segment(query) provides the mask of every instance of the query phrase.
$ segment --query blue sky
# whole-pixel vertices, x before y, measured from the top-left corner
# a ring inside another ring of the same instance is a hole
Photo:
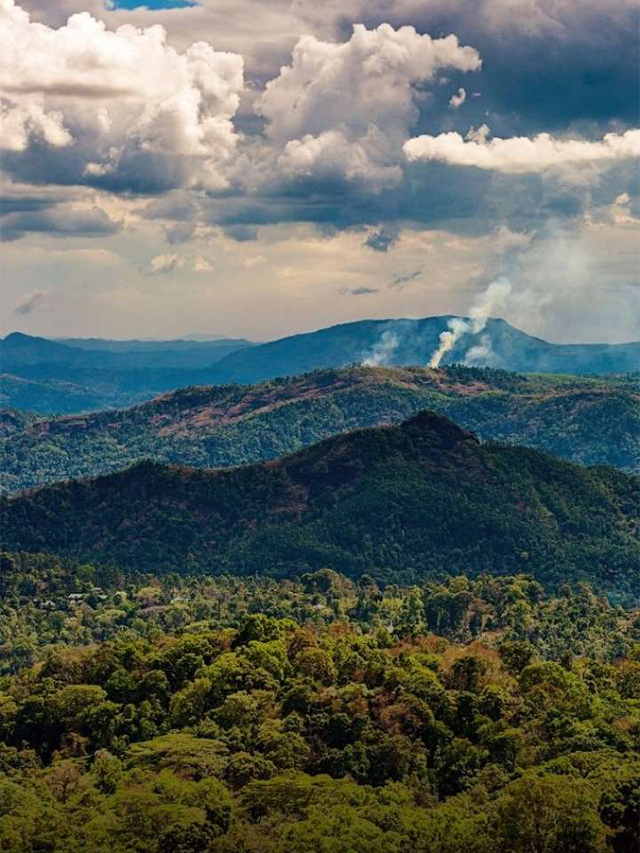
[[[121,2],[113,9],[101,0],[25,0],[4,5],[0,20],[0,68],[7,110],[2,157],[4,269],[3,327],[43,334],[170,335],[201,331],[263,338],[365,317],[417,316],[465,312],[495,278],[508,277],[512,294],[495,310],[526,331],[554,340],[625,340],[640,337],[638,295],[640,217],[638,41],[636,0],[429,0],[423,3],[406,0],[202,0],[197,5]]]

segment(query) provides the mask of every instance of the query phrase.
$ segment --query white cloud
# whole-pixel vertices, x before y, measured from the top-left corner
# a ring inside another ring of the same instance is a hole
[[[298,176],[328,176],[342,174],[349,181],[367,181],[371,189],[378,190],[395,186],[402,180],[402,170],[399,165],[387,162],[388,138],[372,125],[361,139],[350,141],[346,134],[337,130],[327,130],[316,136],[307,133],[302,139],[290,140],[278,160],[279,167],[288,174]]]
[[[460,87],[457,93],[453,94],[449,100],[449,104],[452,109],[456,109],[466,102],[467,95],[466,90],[462,87]]]
[[[176,269],[184,266],[185,262],[184,258],[174,253],[168,253],[153,257],[150,262],[148,272],[151,274],[160,274],[172,272]]]
[[[496,249],[499,255],[503,255],[526,248],[532,241],[534,233],[526,233],[512,231],[508,226],[500,225],[494,231]]]
[[[542,133],[532,138],[520,137],[486,139],[487,134],[475,131],[465,140],[460,134],[453,132],[433,136],[425,135],[411,139],[405,143],[404,150],[408,160],[435,160],[457,166],[473,166],[477,168],[512,174],[538,173],[554,169],[593,164],[603,164],[620,160],[640,157],[640,130],[629,130],[623,133],[608,133],[599,141],[594,142],[577,139],[557,139],[546,133]]]
[[[29,103],[18,103],[6,101],[0,101],[0,146],[7,151],[23,151],[28,146],[29,138],[34,135],[40,137],[48,144],[55,147],[63,147],[72,143],[71,133],[63,126],[63,115],[58,111],[45,112],[43,103],[33,100]]]
[[[269,82],[255,107],[268,121],[267,134],[273,142],[284,147],[278,167],[297,175],[338,174],[350,179],[366,179],[377,188],[400,182],[401,147],[418,117],[416,85],[431,81],[440,67],[472,72],[480,68],[481,60],[475,48],[461,46],[453,35],[438,39],[418,34],[412,26],[395,30],[386,23],[375,29],[368,31],[364,25],[355,25],[350,40],[343,43],[324,42],[310,35],[302,37],[294,48],[291,65],[282,68],[278,77]]]
[[[209,272],[213,271],[213,267],[209,261],[205,258],[198,256],[195,260],[193,266],[193,270],[196,272]]]
[[[242,262],[243,266],[248,269],[263,265],[267,262],[267,258],[261,254],[257,256],[252,256],[245,258]]]
[[[113,32],[86,12],[72,15],[65,26],[55,29],[30,21],[28,14],[11,0],[0,0],[0,88],[2,92],[3,139],[7,149],[24,152],[33,136],[41,137],[48,145],[74,147],[86,177],[94,179],[116,174],[132,155],[178,161],[181,180],[216,188],[225,185],[224,165],[236,148],[237,136],[231,120],[237,110],[243,85],[243,60],[236,54],[216,52],[207,42],[195,42],[182,53],[167,45],[165,29],[156,25],[143,30],[125,24]]]

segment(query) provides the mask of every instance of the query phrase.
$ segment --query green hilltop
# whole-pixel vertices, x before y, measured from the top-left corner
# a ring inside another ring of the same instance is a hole
[[[109,563],[124,571],[255,574],[292,577],[326,566],[354,578],[367,573],[384,582],[408,582],[441,574],[502,575],[526,571],[550,589],[567,581],[586,580],[616,596],[631,600],[640,598],[640,554],[637,524],[638,478],[609,468],[585,469],[532,449],[479,443],[478,438],[437,414],[424,412],[398,426],[371,428],[332,438],[279,460],[218,471],[203,471],[148,462],[98,479],[52,485],[2,502],[2,547]]]

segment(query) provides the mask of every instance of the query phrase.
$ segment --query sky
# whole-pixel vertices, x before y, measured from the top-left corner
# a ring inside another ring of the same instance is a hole
[[[640,339],[640,118],[638,9],[636,0],[264,0],[154,0],[141,7],[131,0],[0,0],[1,330],[48,336],[167,337],[204,332],[263,340],[357,319],[467,314],[493,281],[510,282],[493,312],[529,333],[557,342],[619,342]]]

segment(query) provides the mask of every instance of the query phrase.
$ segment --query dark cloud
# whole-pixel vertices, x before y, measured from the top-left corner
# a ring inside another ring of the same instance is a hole
[[[353,288],[341,288],[339,292],[342,296],[348,295],[355,296],[371,295],[379,292],[378,288],[374,288],[365,286],[360,286]]]
[[[169,219],[177,221],[191,221],[198,209],[196,202],[190,196],[186,191],[176,191],[161,197],[154,199],[146,205],[142,212],[143,216],[148,219]]]
[[[373,27],[385,21],[395,26],[411,25],[434,36],[454,32],[462,42],[478,48],[483,60],[482,70],[472,83],[474,91],[481,91],[481,97],[469,99],[454,116],[442,110],[442,105],[461,84],[465,77],[449,74],[449,84],[434,92],[435,102],[423,113],[422,121],[441,115],[444,122],[479,122],[488,109],[495,124],[491,130],[511,134],[560,130],[578,122],[606,125],[617,121],[632,126],[637,124],[640,110],[638,15],[637,4],[628,0],[611,0],[550,4],[536,0],[519,10],[516,4],[490,0],[453,0],[446,2],[403,3],[398,0],[375,0],[357,5],[355,17],[344,13],[337,23],[338,31],[346,41],[356,20]]]
[[[165,238],[167,243],[172,244],[179,244],[188,242],[194,235],[196,228],[196,222],[178,222],[177,224],[170,226],[165,229]]]
[[[237,225],[229,225],[223,228],[223,234],[236,242],[250,242],[258,239],[258,229],[256,225],[239,224]]]
[[[32,192],[22,193],[12,193],[10,190],[3,193],[0,197],[0,215],[7,216],[14,213],[21,213],[38,212],[51,207],[56,204],[65,200],[64,195],[58,194]]]
[[[22,315],[28,315],[34,312],[47,311],[53,310],[58,296],[52,291],[46,291],[39,289],[34,289],[23,296],[14,304],[14,313]]]
[[[36,232],[55,237],[98,237],[110,235],[119,230],[119,224],[111,219],[102,209],[96,206],[90,209],[77,209],[63,204],[42,209],[17,211],[2,216],[0,223],[0,238],[4,241],[16,240],[31,232]]]
[[[386,252],[395,245],[399,237],[399,229],[397,225],[381,226],[372,231],[364,241],[364,245],[378,252]]]
[[[283,167],[283,147],[267,139],[270,124],[277,127],[279,101],[270,119],[251,113],[252,97],[232,119],[244,138],[239,141],[243,167],[229,171],[230,188],[202,198],[188,191],[193,165],[189,158],[156,154],[132,136],[125,141],[113,169],[108,169],[108,152],[83,128],[68,122],[74,144],[55,149],[34,138],[26,151],[5,153],[2,168],[17,181],[67,186],[86,185],[114,193],[156,196],[142,212],[146,219],[165,219],[165,238],[172,245],[191,240],[198,222],[219,226],[228,237],[238,241],[256,240],[260,225],[301,222],[314,224],[320,233],[329,235],[343,229],[361,229],[366,247],[383,253],[394,247],[403,226],[445,229],[464,235],[486,234],[500,224],[516,230],[536,229],[548,218],[579,219],[590,204],[610,204],[620,192],[630,193],[632,210],[637,209],[638,171],[627,163],[594,177],[588,188],[547,181],[544,175],[503,175],[436,163],[406,163],[400,150],[387,156],[400,175],[398,184],[374,183],[366,171],[357,181],[340,173],[341,157],[329,158],[323,172],[294,174]],[[348,0],[338,5],[299,0],[290,7],[320,39],[350,41],[356,21],[372,28],[386,22],[396,27],[408,24],[436,39],[454,32],[462,43],[479,50],[483,68],[467,73],[449,67],[440,69],[434,80],[420,80],[412,85],[418,115],[410,135],[433,134],[453,130],[462,134],[486,122],[495,136],[530,135],[541,132],[600,139],[604,131],[637,123],[639,110],[637,8],[630,0],[584,0],[556,5],[537,0],[522,5],[504,0]],[[31,230],[62,234],[70,224],[57,225],[44,213],[52,205],[44,198],[6,200],[3,239],[14,239]],[[264,67],[277,78],[279,65],[293,61],[279,40],[261,43]],[[449,108],[450,97],[463,86],[469,95],[456,111]],[[97,160],[106,166],[102,172],[86,172],[87,164]],[[93,222],[94,233],[111,233],[109,224]],[[77,5],[74,0],[64,0],[65,9]],[[323,109],[309,111],[315,121]],[[43,7],[41,0],[32,0],[31,6]],[[354,115],[362,105],[353,102]],[[368,113],[361,123],[368,127]]]
[[[395,276],[389,284],[389,287],[393,289],[402,290],[406,284],[418,278],[423,273],[423,267],[421,267],[410,273],[402,274]]]
[[[102,174],[92,174],[86,171],[87,164],[96,158],[95,139],[70,125],[75,144],[65,147],[53,147],[36,137],[31,139],[26,151],[3,151],[3,171],[15,181],[36,184],[54,184],[60,186],[87,186],[119,194],[160,195],[181,187],[185,183],[188,164],[184,158],[164,156],[138,147],[134,140],[130,140],[118,160],[117,168]]]

